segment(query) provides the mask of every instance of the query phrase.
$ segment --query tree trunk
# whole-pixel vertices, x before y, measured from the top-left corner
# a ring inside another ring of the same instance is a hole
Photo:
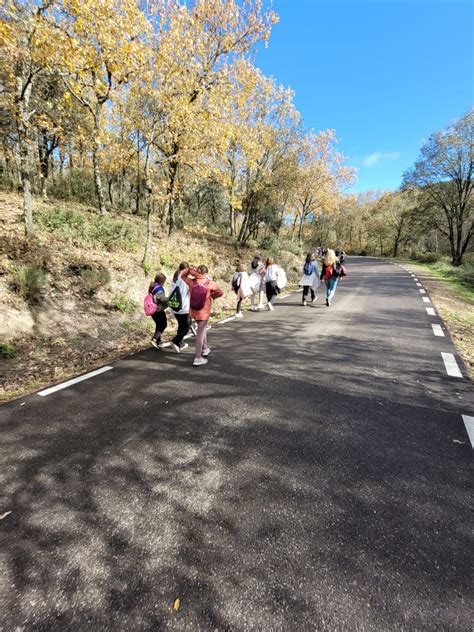
[[[95,187],[98,200],[100,215],[104,216],[107,214],[102,184],[99,164],[98,155],[98,149],[94,148],[92,152],[93,166]]]
[[[38,151],[40,167],[40,176],[41,182],[40,189],[40,193],[44,201],[47,199],[47,183],[49,172],[49,162],[48,141],[46,133],[42,131],[38,139]]]
[[[113,180],[114,179],[110,178],[108,180],[108,194],[110,203],[113,208],[114,204],[113,195],[113,189],[112,191],[113,185]]]
[[[26,237],[30,238],[34,236],[34,230],[32,208],[30,163],[29,156],[28,133],[29,103],[32,86],[31,81],[24,90],[23,81],[24,77],[20,76],[16,79],[17,96],[18,98],[17,102],[16,119],[18,131],[18,137],[20,160],[20,174],[23,193],[23,210],[24,216]]]
[[[98,140],[100,136],[101,116],[102,103],[98,102],[96,106],[94,118],[94,142],[92,154],[95,187],[98,200],[99,209],[100,215],[105,216],[107,212],[105,204],[105,199],[101,177],[99,158],[99,151]]]
[[[230,236],[233,237],[235,233],[235,211],[232,202],[230,202],[229,207],[229,222]]]
[[[298,234],[298,240],[301,245],[302,238],[302,234],[305,216],[305,212],[303,211],[302,211],[300,219]]]
[[[152,245],[152,219],[153,205],[150,197],[147,200],[147,222],[146,239],[144,253],[142,261],[142,265],[143,269],[147,265]]]
[[[168,235],[171,236],[175,229],[175,215],[174,202],[175,186],[178,167],[178,162],[174,160],[170,162],[168,188],[167,192],[168,198]]]

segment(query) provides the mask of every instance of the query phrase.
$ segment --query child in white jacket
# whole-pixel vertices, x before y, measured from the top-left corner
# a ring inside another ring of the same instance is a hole
[[[244,318],[241,309],[243,300],[252,294],[250,283],[250,279],[244,264],[238,264],[238,265],[232,279],[232,288],[237,295],[236,318]]]

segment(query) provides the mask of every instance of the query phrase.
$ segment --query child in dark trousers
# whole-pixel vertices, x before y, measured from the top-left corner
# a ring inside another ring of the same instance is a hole
[[[161,336],[167,327],[166,304],[166,296],[164,286],[167,277],[162,273],[160,273],[155,276],[154,282],[149,286],[149,293],[152,294],[154,301],[157,306],[157,310],[151,315],[155,323],[155,332],[151,342],[156,348],[160,348],[161,342]]]

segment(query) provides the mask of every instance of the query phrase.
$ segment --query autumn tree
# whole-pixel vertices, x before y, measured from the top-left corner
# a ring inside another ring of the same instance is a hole
[[[45,14],[53,3],[46,0],[42,3],[15,0],[4,3],[0,25],[0,62],[3,87],[3,106],[12,116],[15,122],[19,154],[21,184],[23,192],[23,208],[26,237],[32,237],[34,233],[32,202],[31,192],[32,188],[32,154],[33,130],[32,119],[34,112],[32,105],[33,90],[46,71],[46,59],[44,55],[43,44],[48,36]]]
[[[166,15],[167,27],[164,32],[154,29],[158,34],[158,40],[155,46],[153,72],[150,82],[151,93],[150,98],[156,100],[152,118],[156,125],[152,124],[153,143],[162,172],[166,180],[166,208],[169,235],[175,229],[175,210],[185,171],[191,169],[199,176],[205,175],[206,167],[202,157],[207,151],[212,140],[217,138],[216,130],[221,129],[221,114],[222,98],[226,93],[230,72],[229,68],[235,60],[245,56],[256,42],[267,39],[272,25],[276,19],[272,12],[263,12],[261,0],[229,0],[225,3],[220,0],[196,0],[189,8],[183,4],[170,5],[170,12]],[[156,133],[156,126],[161,123],[160,134]]]
[[[345,157],[336,150],[336,139],[334,130],[326,130],[317,134],[310,132],[303,140],[301,144],[301,156],[298,171],[294,202],[295,206],[293,227],[298,223],[298,238],[301,242],[303,227],[309,217],[316,221],[321,214],[330,214],[336,211],[341,190],[352,182],[354,178],[354,170],[344,165]]]
[[[105,214],[106,210],[100,164],[100,151],[104,141],[106,106],[112,103],[117,89],[139,75],[146,61],[148,51],[147,40],[150,30],[150,23],[135,0],[54,0],[46,12],[46,17],[50,26],[54,48],[49,57],[49,62],[57,71],[71,95],[84,109],[92,119],[92,135],[90,140],[95,184],[100,214]]]
[[[451,261],[454,266],[460,266],[474,231],[474,220],[472,200],[474,153],[473,133],[474,125],[474,111],[471,110],[443,131],[434,133],[422,147],[420,156],[413,167],[404,174],[404,188],[418,190],[420,195],[419,203],[421,212],[425,214],[428,221],[432,222],[440,232],[448,238],[451,252]]]

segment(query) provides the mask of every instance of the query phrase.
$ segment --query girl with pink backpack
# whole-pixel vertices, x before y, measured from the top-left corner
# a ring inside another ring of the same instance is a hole
[[[208,363],[207,357],[211,351],[207,343],[207,325],[210,317],[212,300],[223,296],[223,292],[216,283],[207,277],[208,269],[205,265],[201,265],[196,268],[190,267],[186,270],[182,271],[181,277],[190,289],[190,306],[189,313],[190,317],[195,319],[197,326],[195,355],[193,363],[194,366],[200,366]]]
[[[158,273],[155,277],[154,282],[150,283],[148,293],[144,300],[144,308],[146,316],[151,316],[155,323],[155,332],[151,341],[154,347],[160,348],[161,344],[161,336],[167,327],[167,315],[166,317],[167,300],[164,285],[166,281],[166,276],[162,273]]]

